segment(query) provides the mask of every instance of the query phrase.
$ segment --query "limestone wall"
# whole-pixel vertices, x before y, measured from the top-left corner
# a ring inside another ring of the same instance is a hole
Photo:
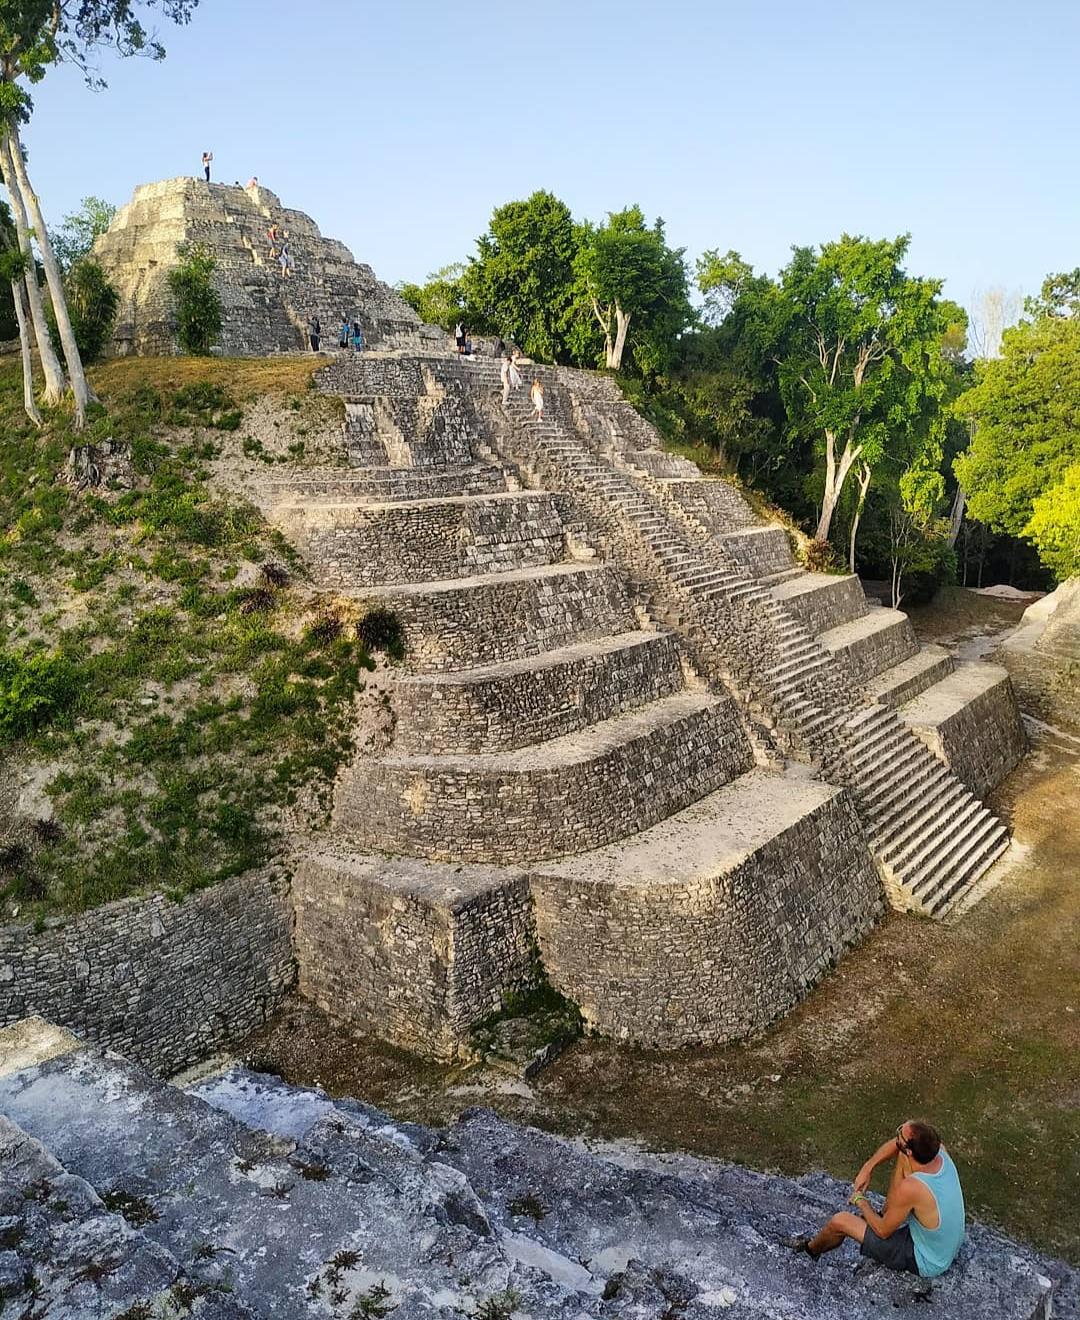
[[[539,868],[532,882],[538,938],[547,975],[558,989],[578,1004],[589,1027],[620,1039],[665,1048],[720,1043],[758,1031],[800,999],[851,945],[863,937],[883,911],[883,897],[851,801],[845,792],[820,785],[792,786],[775,800],[775,824],[726,867],[719,847],[711,875],[707,861],[695,877],[681,868],[675,834],[649,875],[639,876],[629,865],[624,873],[613,850],[611,867],[557,864]],[[816,797],[816,805],[795,804],[799,795]],[[719,823],[718,836],[733,823],[730,816]]]
[[[305,349],[307,318],[317,314],[328,340],[334,338],[343,316],[361,320],[369,347],[442,349],[444,334],[422,324],[414,311],[367,266],[355,262],[344,244],[324,237],[310,216],[284,206],[270,189],[208,184],[201,179],[183,177],[140,186],[95,245],[95,254],[121,294],[113,352],[166,354],[177,351],[167,272],[176,264],[179,244],[203,243],[213,254],[217,264],[213,279],[223,304],[222,350],[228,354],[260,354]],[[273,223],[287,236],[293,265],[287,278],[269,252],[268,228]]]
[[[615,734],[604,726],[502,757],[432,759],[388,756],[376,761],[352,763],[339,777],[335,791],[334,823],[361,846],[443,861],[515,862],[587,850],[646,828],[753,766],[753,755],[732,702],[724,697],[679,695],[626,717]]]
[[[169,1074],[191,1064],[267,1019],[295,979],[286,881],[268,874],[254,872],[175,902],[160,894],[129,899],[65,920],[50,921],[42,932],[15,923],[0,928],[0,1027],[35,1013],[139,1062],[157,1073]]]
[[[996,665],[980,664],[961,664],[943,681],[900,708],[902,718],[977,797],[983,797],[1017,765],[1027,750],[1027,739],[1013,687],[1006,670]]]
[[[475,1024],[499,1010],[504,994],[530,982],[536,950],[526,876],[479,867],[446,867],[445,874],[398,859],[349,857],[317,852],[298,865],[293,885],[300,990],[330,1014],[403,1047],[434,1058],[453,1058]]]
[[[613,569],[575,564],[500,575],[464,586],[389,589],[370,596],[370,601],[393,609],[402,625],[411,669],[423,673],[452,671],[543,653],[575,641],[633,629],[636,621],[624,582]]]
[[[755,525],[758,521],[748,503],[735,486],[724,480],[701,479],[671,482],[668,488],[676,501],[708,530],[719,533],[729,532]]]
[[[565,548],[562,520],[551,495],[506,493],[485,498],[467,497],[429,503],[368,508],[353,505],[304,503],[293,508],[287,521],[278,514],[277,525],[300,542],[306,558],[318,568],[321,581],[346,586],[359,586],[444,580],[550,564],[562,560]]]
[[[721,539],[723,550],[746,572],[753,577],[764,577],[792,570],[796,567],[788,534],[782,526],[763,525],[722,534]]]
[[[559,653],[556,662],[544,663],[538,658],[456,675],[409,679],[398,683],[393,703],[398,716],[395,745],[401,752],[417,754],[497,753],[557,738],[681,690],[684,681],[678,653],[670,634],[630,633],[615,639],[579,644]]]
[[[853,575],[840,576],[815,573],[805,573],[798,578],[788,581],[775,588],[773,594],[795,618],[814,634],[818,634],[860,617],[867,612],[867,604],[859,578]]]

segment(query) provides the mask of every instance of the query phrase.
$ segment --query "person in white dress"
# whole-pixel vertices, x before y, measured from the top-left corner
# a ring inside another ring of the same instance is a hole
[[[536,422],[542,422],[543,418],[544,404],[544,390],[540,380],[535,378],[530,391],[530,396],[535,413],[533,420]]]

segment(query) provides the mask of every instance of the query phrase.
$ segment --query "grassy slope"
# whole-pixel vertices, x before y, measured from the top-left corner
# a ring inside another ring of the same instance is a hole
[[[182,893],[260,864],[272,855],[283,815],[301,794],[318,804],[349,745],[349,715],[369,657],[354,636],[310,631],[317,607],[287,546],[253,507],[212,485],[207,466],[224,444],[239,445],[245,405],[269,392],[300,414],[312,374],[312,360],[231,361],[176,358],[111,362],[92,373],[101,404],[83,436],[73,436],[68,413],[56,409],[40,433],[25,423],[18,360],[0,360],[0,782],[0,809],[11,805],[16,780],[34,774],[45,796],[34,819],[0,824],[0,916],[79,910],[152,886]],[[129,443],[136,475],[133,489],[78,492],[59,479],[71,445],[108,439]],[[289,565],[291,584],[270,588],[259,574],[266,561]]]

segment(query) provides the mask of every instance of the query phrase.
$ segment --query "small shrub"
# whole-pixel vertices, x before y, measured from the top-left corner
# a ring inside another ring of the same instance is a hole
[[[85,365],[100,359],[113,331],[119,305],[119,294],[98,262],[89,257],[75,263],[64,278],[64,287],[70,322],[79,352]],[[59,336],[53,312],[50,306],[48,317],[52,339],[59,349]]]
[[[314,621],[308,630],[308,635],[311,640],[320,645],[327,645],[335,641],[341,636],[344,626],[340,618],[333,615],[324,615]]]
[[[183,244],[178,250],[179,264],[168,273],[168,284],[173,297],[178,341],[185,352],[198,356],[206,356],[219,339],[222,327],[222,301],[211,280],[217,262],[208,249],[199,244]]]
[[[78,689],[76,667],[63,656],[40,653],[29,655],[0,651],[0,745],[31,733],[47,723],[59,713],[74,703]]]
[[[280,563],[273,561],[268,561],[262,565],[260,570],[262,578],[270,587],[283,588],[289,585],[290,577],[288,569]]]
[[[161,1218],[149,1200],[136,1194],[130,1193],[118,1188],[114,1188],[103,1193],[101,1198],[106,1208],[115,1213],[119,1213],[132,1227],[141,1228]]]
[[[385,609],[377,608],[367,612],[356,628],[357,637],[368,650],[384,652],[391,660],[400,661],[405,656],[405,644],[404,633],[399,620],[393,612]]]
[[[500,1293],[491,1295],[480,1304],[475,1312],[476,1320],[510,1320],[521,1301],[521,1295],[514,1290],[508,1289]]]
[[[531,1218],[537,1223],[541,1222],[546,1216],[547,1210],[537,1197],[529,1191],[512,1199],[508,1204],[508,1210],[511,1215]]]
[[[804,553],[804,565],[808,572],[831,573],[836,573],[842,570],[838,555],[834,546],[828,540],[813,540],[807,543]]]
[[[240,614],[245,615],[272,612],[276,605],[276,599],[272,591],[264,587],[258,587],[245,590],[239,596],[238,606]]]
[[[58,821],[50,817],[44,817],[36,820],[33,827],[34,834],[39,843],[48,844],[59,842],[63,837],[63,830]]]
[[[378,1320],[391,1314],[397,1307],[397,1303],[391,1301],[391,1293],[382,1282],[377,1282],[368,1290],[358,1296],[350,1314],[350,1320]]]
[[[25,845],[19,842],[11,842],[0,846],[0,875],[14,875],[21,870],[29,859],[29,855]]]
[[[11,594],[15,600],[21,604],[33,607],[40,603],[31,585],[22,579],[14,579],[10,585]]]

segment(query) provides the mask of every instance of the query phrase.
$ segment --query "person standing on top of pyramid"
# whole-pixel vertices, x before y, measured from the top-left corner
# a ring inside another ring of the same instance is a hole
[[[213,153],[205,151],[202,154],[202,165],[205,181],[209,184],[211,176],[211,163],[213,160]]]

